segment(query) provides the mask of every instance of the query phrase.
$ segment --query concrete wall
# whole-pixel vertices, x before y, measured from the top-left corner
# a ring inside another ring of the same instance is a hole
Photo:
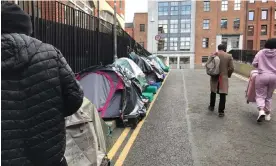
[[[255,68],[251,65],[247,64],[238,62],[234,62],[235,72],[244,76],[248,77],[250,76],[250,72]]]

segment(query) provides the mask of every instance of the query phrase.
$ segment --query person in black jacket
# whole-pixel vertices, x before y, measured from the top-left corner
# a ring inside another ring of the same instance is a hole
[[[76,80],[74,74],[60,51],[51,45],[42,42],[29,36],[32,32],[32,24],[29,15],[24,12],[19,6],[11,3],[5,3],[1,5],[2,24],[1,35],[1,73],[2,77],[1,82],[1,102],[2,106],[1,111],[2,116],[1,123],[2,128],[1,132],[2,136],[1,147],[1,165],[4,166],[58,166],[67,165],[64,155],[66,143],[65,117],[73,114],[78,110],[82,103],[83,99],[83,92],[80,86]]]

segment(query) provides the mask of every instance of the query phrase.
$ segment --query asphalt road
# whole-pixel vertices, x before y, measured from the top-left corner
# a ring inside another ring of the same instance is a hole
[[[227,97],[226,114],[225,118],[219,118],[216,112],[210,112],[207,110],[209,99],[209,78],[203,70],[172,70],[157,99],[124,163],[125,166],[223,166],[276,166],[276,114],[272,116],[272,121],[260,124],[256,123],[257,111],[255,104],[246,104],[244,94],[247,82],[239,79],[234,76],[231,78],[229,94]],[[274,100],[273,110],[276,112],[276,98],[274,96]]]

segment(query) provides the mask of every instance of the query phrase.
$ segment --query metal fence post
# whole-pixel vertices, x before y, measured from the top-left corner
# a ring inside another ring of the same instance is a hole
[[[117,55],[117,28],[116,24],[117,26],[116,13],[116,0],[114,0],[114,24],[113,28],[114,38],[114,61],[118,58]]]

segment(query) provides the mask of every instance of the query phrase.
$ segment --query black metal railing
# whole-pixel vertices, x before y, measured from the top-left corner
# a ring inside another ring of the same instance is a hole
[[[253,62],[254,58],[258,51],[254,50],[232,50],[228,52],[231,54],[232,54],[234,60],[239,61],[245,63],[249,63],[251,64]]]
[[[94,65],[105,65],[113,63],[114,53],[114,35],[113,24],[93,16],[66,4],[68,1],[18,1],[19,6],[30,15],[33,23],[33,32],[32,36],[46,43],[52,44],[61,51],[74,71],[77,72]],[[118,57],[128,57],[128,47],[132,48],[135,51],[142,56],[147,56],[151,54],[141,46],[120,27],[117,27],[117,53]],[[5,1],[1,1],[3,4]]]

